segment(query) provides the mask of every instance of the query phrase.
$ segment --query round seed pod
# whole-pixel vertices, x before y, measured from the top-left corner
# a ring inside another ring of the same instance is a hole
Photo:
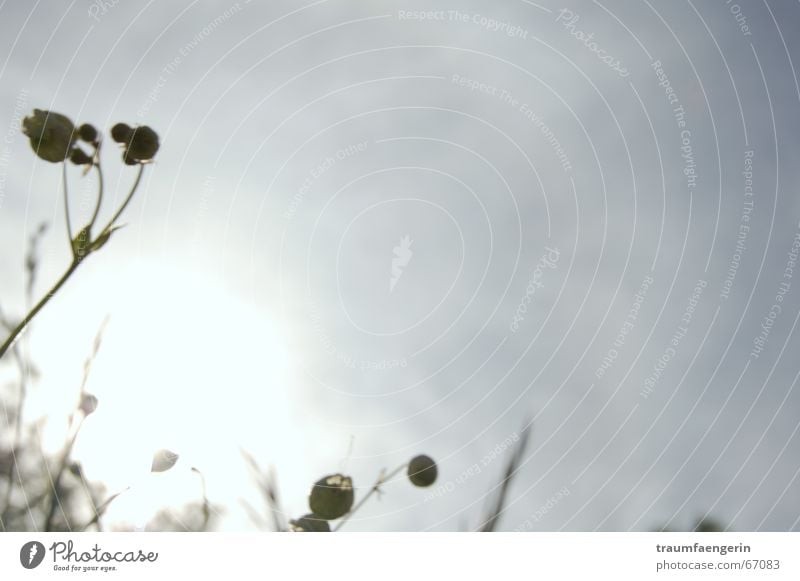
[[[412,484],[419,487],[426,487],[432,485],[436,480],[438,473],[437,465],[433,459],[426,455],[418,455],[412,459],[409,463],[407,471],[408,477]]]
[[[83,393],[81,399],[79,406],[79,409],[83,412],[85,416],[92,414],[97,408],[99,402],[97,397],[91,394]]]
[[[90,124],[83,123],[79,128],[78,132],[80,139],[88,143],[92,143],[93,144],[97,143],[98,137],[98,133],[95,127]]]
[[[349,512],[354,502],[354,492],[351,478],[340,474],[334,474],[322,478],[315,483],[309,496],[309,506],[312,512],[324,519],[331,520],[339,518]]]
[[[70,160],[73,164],[78,165],[88,165],[93,162],[92,157],[87,154],[78,147],[75,147],[71,152],[70,156]]]
[[[125,153],[125,158],[140,161],[152,160],[159,148],[159,139],[157,133],[147,126],[141,126],[133,129]]]
[[[309,513],[298,519],[292,520],[290,522],[291,529],[295,532],[331,532],[330,526],[328,521],[313,513]]]
[[[114,141],[120,143],[126,143],[129,141],[132,131],[132,129],[127,124],[123,123],[117,123],[112,127],[111,132],[111,136]]]

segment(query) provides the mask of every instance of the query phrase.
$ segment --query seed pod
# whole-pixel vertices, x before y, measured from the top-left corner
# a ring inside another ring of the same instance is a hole
[[[22,123],[22,132],[29,137],[31,146],[35,152],[41,159],[55,163],[64,161],[69,156],[76,138],[76,130],[70,119],[61,114],[42,110],[34,109],[33,116],[25,117]]]
[[[70,160],[73,164],[78,165],[88,165],[93,163],[93,158],[84,152],[84,151],[77,147],[75,147],[72,151],[70,155]]]
[[[117,123],[112,127],[111,132],[111,136],[114,141],[120,143],[126,143],[129,141],[132,131],[132,129],[127,124],[123,123]]]
[[[92,414],[97,408],[99,402],[97,397],[91,394],[83,393],[81,399],[79,409],[83,412],[85,416]]]
[[[419,487],[426,487],[432,485],[436,480],[438,473],[437,465],[433,459],[426,455],[418,455],[412,459],[409,463],[407,471],[408,477],[412,484]]]
[[[340,474],[333,474],[325,477],[316,482],[311,491],[309,498],[309,504],[311,511],[321,518],[331,520],[339,518],[351,510],[354,500],[354,492],[351,478]]]
[[[289,521],[292,531],[297,532],[330,532],[331,530],[328,521],[313,513],[309,513],[298,519]]]
[[[98,139],[98,133],[95,127],[90,124],[84,123],[79,127],[78,132],[80,139],[88,143],[96,144]]]
[[[125,160],[132,159],[139,162],[151,160],[155,155],[159,147],[159,138],[155,131],[146,126],[141,126],[133,129],[124,156]]]

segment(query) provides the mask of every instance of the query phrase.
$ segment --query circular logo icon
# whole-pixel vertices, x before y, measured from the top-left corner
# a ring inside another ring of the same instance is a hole
[[[33,569],[40,565],[45,556],[45,548],[43,544],[37,541],[32,541],[24,544],[20,551],[20,561],[23,567],[27,569]]]

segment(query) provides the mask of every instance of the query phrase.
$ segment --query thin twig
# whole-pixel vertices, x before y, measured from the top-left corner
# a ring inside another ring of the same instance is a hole
[[[94,517],[81,528],[78,530],[84,531],[94,524],[98,524],[99,527],[100,520],[103,515],[112,501],[113,501],[126,491],[130,489],[130,487],[126,487],[125,489],[111,496],[96,509]]]
[[[83,423],[85,416],[82,416],[63,450],[51,491],[49,507],[47,512],[43,530],[51,533],[57,508],[61,508],[61,482],[74,445]],[[61,511],[63,515],[63,507]]]
[[[60,505],[61,482],[71,455],[74,445],[85,419],[93,410],[88,412],[82,408],[83,398],[86,393],[86,386],[93,363],[102,344],[103,333],[109,317],[105,317],[95,337],[92,350],[84,364],[84,371],[80,389],[79,400],[76,409],[81,411],[80,419],[75,427],[72,435],[63,449],[61,459],[53,483],[51,496],[44,529],[46,531],[51,531],[56,511],[56,507]],[[72,424],[75,412],[72,413],[70,423]]]
[[[335,532],[342,528],[342,527],[350,518],[354,514],[360,509],[373,494],[380,492],[380,487],[386,483],[403,470],[407,468],[408,464],[406,463],[399,466],[387,475],[383,469],[380,473],[377,480],[371,489],[367,493],[349,512],[345,514],[333,530]]]
[[[206,530],[210,519],[210,507],[207,495],[207,489],[205,477],[199,469],[192,467],[191,470],[198,475],[201,480],[202,496],[203,502],[202,506],[203,518],[203,524],[201,530],[204,531]]]

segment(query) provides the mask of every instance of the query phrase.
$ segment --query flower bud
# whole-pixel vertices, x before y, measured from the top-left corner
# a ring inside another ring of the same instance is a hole
[[[309,497],[309,504],[311,511],[321,518],[330,520],[339,518],[351,510],[354,500],[354,492],[351,478],[340,474],[335,474],[324,477],[315,483]]]
[[[91,394],[83,393],[81,399],[79,408],[85,416],[92,414],[97,408],[99,402],[97,397]]]
[[[121,143],[126,143],[129,141],[132,131],[132,129],[127,124],[123,123],[117,123],[112,127],[111,132],[112,139],[116,142]]]
[[[57,113],[35,109],[31,117],[25,117],[22,124],[22,132],[29,137],[31,146],[37,155],[43,160],[55,163],[62,162],[69,156],[76,137],[75,125],[65,116]]]
[[[90,124],[84,123],[79,127],[78,132],[80,139],[88,143],[96,144],[98,140],[98,133],[95,127]]]
[[[419,487],[426,487],[432,485],[436,480],[438,473],[437,465],[433,459],[425,455],[418,455],[412,459],[409,463],[407,471],[408,477],[412,484]]]
[[[131,159],[139,162],[151,160],[155,155],[159,147],[159,142],[158,135],[150,128],[146,126],[141,126],[133,129],[124,156],[125,161]]]
[[[70,155],[70,160],[73,164],[78,165],[88,165],[93,163],[93,158],[84,152],[84,151],[77,147],[75,147],[72,151]]]

